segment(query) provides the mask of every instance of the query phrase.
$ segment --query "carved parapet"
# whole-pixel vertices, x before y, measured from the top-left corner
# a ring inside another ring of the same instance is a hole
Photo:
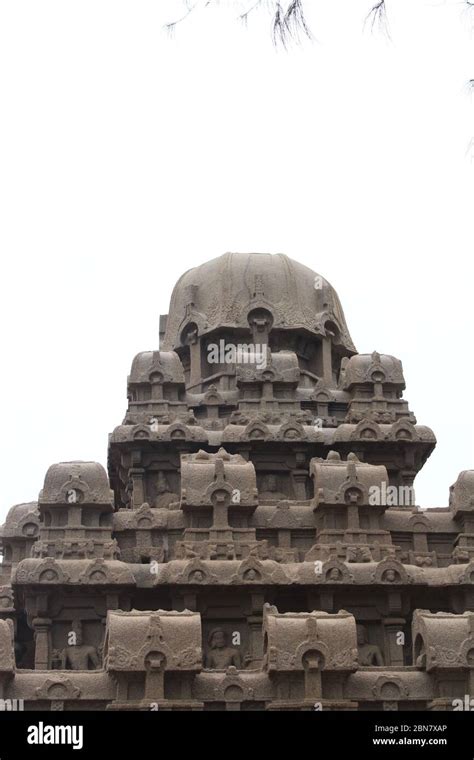
[[[165,424],[160,421],[155,422],[152,414],[147,424],[127,425],[122,425],[115,428],[109,439],[110,444],[119,443],[117,444],[133,443],[137,441],[154,441],[152,442],[186,441],[204,443],[208,443],[208,435],[202,427],[191,423],[191,419],[187,422],[180,420],[175,421],[170,424]]]
[[[281,425],[280,429],[275,436],[276,440],[285,441],[301,441],[309,439],[315,440],[316,436],[311,436],[311,429],[309,426],[305,426],[295,421],[288,421]]]
[[[474,612],[466,612],[459,615],[441,612],[436,614],[425,610],[416,610],[413,617],[412,631],[413,645],[413,661],[416,666],[429,672],[435,670],[474,669]]]
[[[26,559],[19,563],[13,573],[12,581],[14,585],[28,586],[39,584],[46,587],[82,584],[84,586],[108,585],[127,586],[135,585],[134,577],[127,564],[116,560],[108,561],[103,559],[87,560],[82,559],[64,560],[57,560],[49,557],[42,559]]]
[[[35,688],[35,694],[38,700],[51,701],[56,704],[59,702],[63,703],[66,701],[75,701],[81,698],[81,689],[77,687],[71,679],[62,674],[56,673],[49,677],[39,686]]]
[[[238,670],[231,665],[224,671],[205,671],[196,677],[194,688],[196,698],[206,702],[216,701],[226,705],[226,709],[230,709],[237,704],[241,710],[241,705],[246,702],[270,703],[272,698],[272,686],[267,674],[260,671],[252,671]]]
[[[108,611],[105,647],[105,667],[110,672],[143,672],[151,670],[193,672],[199,672],[202,668],[201,618],[199,613],[187,611],[179,612],[159,610],[155,612],[148,612],[134,610],[130,612]]]
[[[415,425],[407,418],[400,419],[395,424],[379,424],[372,419],[370,415],[366,415],[358,424],[341,424],[334,432],[332,440],[334,444],[354,442],[360,443],[369,442],[376,442],[393,443],[400,442],[418,444],[428,444],[431,450],[437,439],[430,427],[419,425]]]
[[[377,489],[381,492],[388,487],[388,476],[385,466],[377,466],[360,462],[354,454],[349,454],[347,461],[343,461],[337,452],[331,451],[326,460],[313,458],[310,463],[310,473],[314,480],[314,507],[317,508],[321,504],[368,505],[372,503],[371,496],[371,489]]]
[[[31,556],[35,558],[49,558],[54,557],[60,559],[68,559],[72,558],[87,559],[99,557],[105,560],[114,560],[118,558],[120,553],[117,541],[108,537],[103,530],[102,534],[106,537],[102,540],[95,540],[80,537],[76,540],[71,541],[55,538],[53,531],[48,532],[49,539],[36,541],[31,552]]]
[[[26,559],[19,563],[12,576],[12,581],[13,585],[34,585],[38,584],[51,585],[64,585],[70,581],[70,574],[65,568],[73,564],[69,562],[59,562],[52,558],[46,558],[44,559]]]
[[[223,448],[215,454],[200,451],[195,454],[182,454],[181,459],[181,494],[182,508],[205,506],[210,507],[215,505],[217,499],[222,499],[230,505],[238,508],[245,507],[253,509],[257,506],[257,494],[256,477],[254,465],[239,455],[228,454]]]
[[[242,441],[265,441],[267,442],[275,440],[278,428],[276,425],[267,425],[260,415],[251,419],[245,428],[240,428],[240,435],[239,439]]]
[[[285,585],[290,582],[290,578],[280,564],[273,560],[260,561],[255,556],[250,556],[241,561],[216,559],[204,561],[197,557],[189,560],[173,560],[159,567],[157,572],[153,576],[155,585],[227,586],[236,585]]]
[[[264,636],[264,660],[266,670],[270,672],[306,671],[314,669],[329,671],[353,671],[357,669],[357,639],[355,618],[345,610],[335,614],[316,611],[308,613],[278,613],[276,607],[265,604],[263,628]]]
[[[406,586],[411,583],[413,583],[413,578],[402,563],[392,558],[387,558],[377,564],[372,576],[372,580],[373,584],[380,584],[400,586]]]

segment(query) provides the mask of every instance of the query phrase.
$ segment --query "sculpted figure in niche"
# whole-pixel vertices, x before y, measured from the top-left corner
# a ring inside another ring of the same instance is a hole
[[[244,573],[244,580],[251,581],[253,581],[260,580],[260,576],[255,569],[251,568]]]
[[[208,650],[206,654],[205,662],[206,668],[223,670],[231,666],[241,669],[241,657],[239,648],[227,645],[227,633],[221,628],[216,628],[211,631],[208,637]]]
[[[376,645],[371,645],[368,641],[367,629],[362,625],[357,625],[357,631],[358,657],[360,665],[365,666],[384,666],[384,660],[380,648]]]
[[[75,643],[66,646],[63,652],[63,661],[65,669],[76,670],[94,670],[100,667],[100,659],[97,650],[94,646],[83,644],[82,629],[81,624],[75,623],[73,630],[75,637]]]
[[[180,501],[180,497],[172,491],[164,474],[160,471],[158,475],[155,491],[156,495],[155,500],[155,507],[160,508],[169,508],[173,505],[178,505]]]
[[[128,478],[125,490],[124,501],[126,508],[132,508],[133,504],[133,482],[132,478]]]
[[[284,494],[278,490],[278,485],[276,476],[272,474],[266,475],[262,482],[262,487],[260,491],[259,495],[261,499],[270,500],[274,500],[287,499],[288,495]]]

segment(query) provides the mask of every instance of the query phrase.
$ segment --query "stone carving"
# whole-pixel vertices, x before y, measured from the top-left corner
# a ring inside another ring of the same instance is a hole
[[[188,271],[173,290],[169,314],[160,318],[160,348],[135,356],[127,382],[127,406],[123,420],[109,436],[108,473],[96,462],[60,462],[49,467],[37,502],[13,505],[0,530],[0,690],[3,698],[25,699],[25,709],[34,709],[36,699],[48,702],[51,710],[90,708],[91,701],[101,709],[213,710],[220,707],[268,710],[313,709],[316,702],[326,709],[397,709],[410,703],[427,710],[446,701],[446,693],[461,699],[474,688],[474,469],[462,472],[451,489],[447,509],[424,509],[402,499],[437,444],[432,430],[418,423],[404,396],[405,382],[401,360],[383,353],[356,353],[337,294],[324,278],[281,254],[227,254]],[[431,612],[418,609],[423,598]]]
[[[411,583],[412,581],[402,563],[391,558],[387,558],[378,564],[373,574],[374,583],[378,583],[398,585]]]
[[[201,632],[200,614],[186,611],[180,613],[160,610],[153,612],[144,612],[133,610],[129,613],[118,611],[108,613],[106,639],[104,650],[106,669],[114,672],[145,671],[150,667],[172,671],[199,671],[202,667]]]
[[[97,669],[100,665],[100,658],[97,650],[94,646],[85,644],[83,640],[82,627],[80,623],[75,621],[72,632],[74,634],[75,642],[65,647],[63,651],[63,661],[64,669],[81,670]]]
[[[209,634],[208,639],[208,647],[205,659],[206,668],[213,669],[223,670],[229,667],[233,666],[240,670],[242,663],[241,656],[239,647],[229,646],[227,634],[222,628],[213,628]]]
[[[264,632],[266,644],[264,665],[270,672],[298,670],[303,671],[342,670],[351,671],[357,669],[356,624],[353,616],[344,611],[334,615],[323,612],[279,614],[276,608],[266,604],[264,610]]]
[[[474,612],[466,612],[460,615],[449,613],[433,613],[423,610],[418,610],[414,612],[413,625],[413,658],[416,666],[429,672],[436,670],[454,670],[474,668]]]
[[[262,486],[259,492],[260,499],[265,500],[279,500],[288,498],[289,497],[279,490],[276,475],[270,474],[265,476]]]
[[[74,685],[70,678],[66,678],[61,676],[61,677],[50,678],[46,679],[42,686],[38,687],[35,692],[38,699],[45,700],[50,700],[52,705],[59,701],[64,702],[64,700],[76,700],[80,698],[81,694],[81,689]],[[61,708],[57,707],[54,709],[63,709],[62,705]]]
[[[362,625],[357,625],[357,640],[359,663],[364,666],[384,666],[384,661],[383,656],[379,647],[368,642],[368,635],[366,627]]]
[[[163,472],[159,471],[156,486],[156,496],[154,506],[160,508],[169,508],[173,505],[178,505],[180,499],[179,495],[173,492],[170,487],[168,481]]]
[[[393,676],[381,675],[377,680],[372,689],[375,697],[378,700],[386,702],[392,702],[396,705],[399,700],[409,698],[409,690],[403,683],[402,679],[397,676]]]

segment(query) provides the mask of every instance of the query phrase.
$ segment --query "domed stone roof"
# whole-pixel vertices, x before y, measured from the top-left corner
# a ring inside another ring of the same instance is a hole
[[[465,470],[460,473],[455,483],[450,489],[450,509],[456,514],[462,512],[474,512],[474,470]]]
[[[402,362],[398,359],[392,356],[374,352],[371,354],[359,354],[347,360],[343,368],[343,372],[340,386],[349,391],[354,385],[368,383],[380,382],[390,385],[396,385],[405,390],[405,382],[403,371]]]
[[[63,462],[51,465],[46,474],[43,488],[39,496],[39,504],[63,504],[81,502],[88,504],[111,504],[113,499],[113,493],[110,489],[107,473],[100,463],[88,461],[74,461],[72,462]]]
[[[147,351],[137,354],[133,360],[131,370],[128,379],[128,383],[139,383],[152,381],[154,377],[159,378],[164,382],[179,382],[184,383],[184,371],[178,355],[174,352],[154,351]]]
[[[15,505],[10,508],[6,516],[4,525],[0,527],[0,536],[7,537],[21,536],[31,534],[28,526],[33,525],[38,526],[39,522],[39,515],[37,502],[29,502]]]
[[[273,329],[303,329],[320,336],[330,333],[334,344],[342,345],[351,354],[356,350],[349,334],[341,304],[334,288],[323,278],[307,267],[282,254],[252,253],[227,253],[186,272],[178,281],[173,290],[162,349],[166,351],[175,349],[183,345],[187,326],[197,326],[199,336],[209,333],[219,327],[249,329],[248,314],[253,311],[263,309],[270,312],[273,320]]]

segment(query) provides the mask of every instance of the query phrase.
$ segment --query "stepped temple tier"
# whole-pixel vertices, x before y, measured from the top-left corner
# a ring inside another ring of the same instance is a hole
[[[122,423],[109,435],[108,474],[98,462],[62,462],[49,467],[37,502],[12,506],[1,529],[0,630],[0,699],[7,705],[21,699],[26,710],[453,710],[474,692],[474,470],[461,473],[447,496],[445,509],[422,509],[414,498],[414,480],[436,445],[433,431],[417,421],[403,395],[405,384],[401,360],[381,353],[357,354],[336,292],[324,278],[282,254],[227,254],[184,273],[174,289],[168,314],[160,319],[160,348],[136,355],[127,384],[128,406]]]

